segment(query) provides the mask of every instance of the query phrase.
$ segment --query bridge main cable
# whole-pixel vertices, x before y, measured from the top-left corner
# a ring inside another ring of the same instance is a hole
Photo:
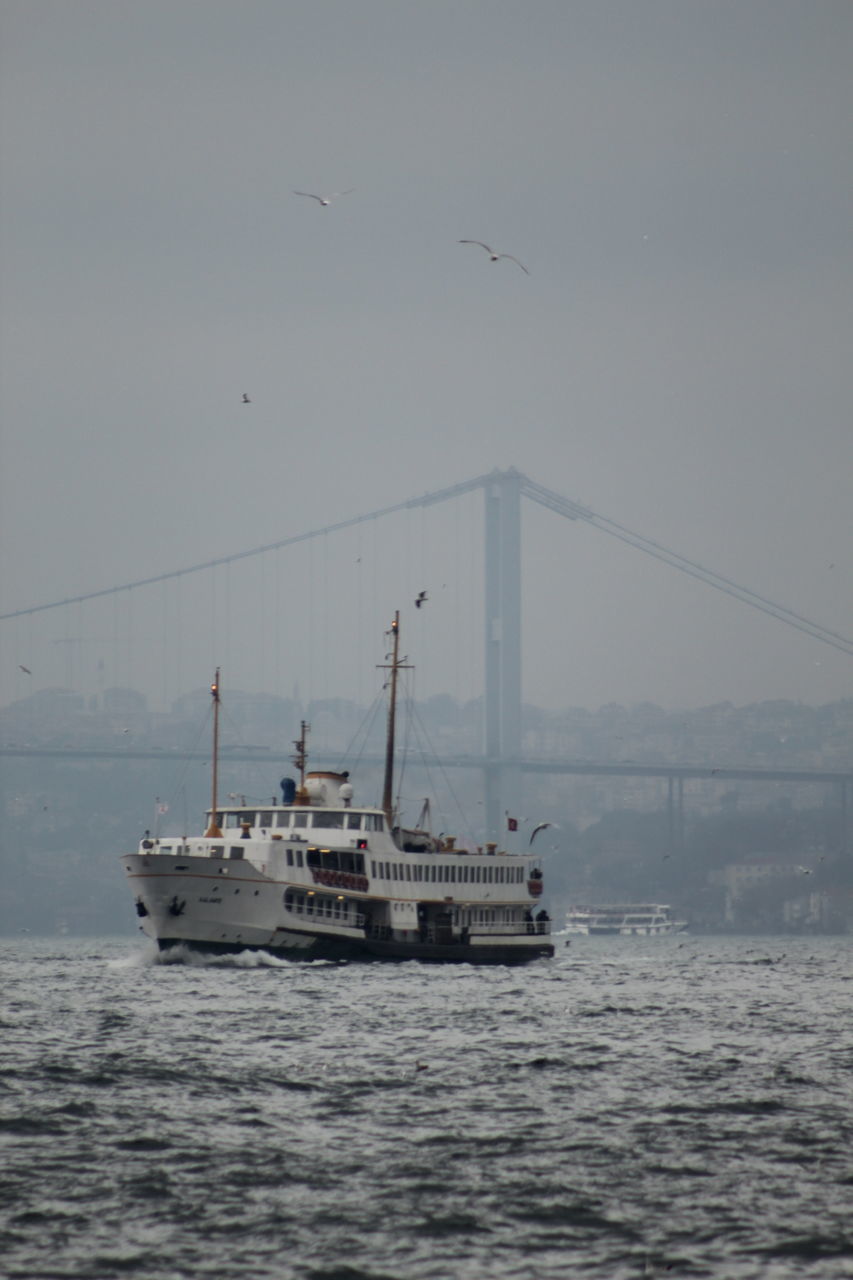
[[[764,597],[640,534],[634,533],[616,522],[598,514],[581,504],[566,498],[522,476],[521,489],[523,494],[532,500],[570,519],[583,521],[683,572],[847,654],[853,654],[853,641]]]
[[[490,476],[484,475],[442,490],[431,492],[367,513],[253,548],[137,580],[6,613],[0,615],[0,621],[8,620],[151,585],[222,566],[332,533],[408,509],[431,505],[482,487],[489,482]]]

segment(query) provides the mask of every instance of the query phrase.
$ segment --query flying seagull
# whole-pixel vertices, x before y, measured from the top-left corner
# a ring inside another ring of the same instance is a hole
[[[537,825],[530,836],[529,845],[532,845],[534,839],[538,832],[544,829],[551,827],[553,824],[549,822],[544,822]]]
[[[428,595],[426,591],[421,591],[415,600],[415,606],[419,609],[422,605],[428,598]]]
[[[251,404],[251,399],[247,393],[243,393],[242,398],[242,404]]]
[[[473,244],[478,245],[486,250],[489,254],[492,262],[496,262],[501,259],[506,258],[516,263],[526,274],[530,274],[528,269],[516,258],[513,255],[505,253],[498,253],[482,241],[464,239],[457,242],[464,244]]]
[[[329,206],[332,201],[344,195],[351,193],[355,189],[348,189],[344,191],[333,193],[327,196],[299,191],[294,191],[294,194],[316,200],[321,206],[325,207]]]
[[[19,663],[19,669],[24,673],[30,675],[32,674],[31,670],[27,667]]]

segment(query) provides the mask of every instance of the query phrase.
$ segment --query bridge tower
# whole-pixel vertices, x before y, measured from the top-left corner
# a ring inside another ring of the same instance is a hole
[[[500,842],[505,829],[504,811],[517,816],[521,797],[521,777],[519,763],[521,752],[521,553],[520,502],[523,477],[514,469],[495,472],[485,480],[485,662],[484,727],[486,840]]]

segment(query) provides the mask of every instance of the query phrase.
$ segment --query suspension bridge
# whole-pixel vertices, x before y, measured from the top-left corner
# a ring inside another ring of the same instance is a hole
[[[0,614],[0,621],[29,620],[48,611],[76,608],[91,602],[165,585],[191,576],[209,573],[306,543],[327,539],[402,512],[431,507],[480,491],[483,498],[483,677],[484,733],[482,757],[465,761],[483,769],[486,825],[489,834],[500,832],[503,812],[517,810],[521,791],[521,775],[525,770],[547,768],[554,772],[613,771],[638,775],[644,772],[643,766],[598,766],[567,761],[526,761],[522,754],[522,562],[521,507],[523,498],[571,521],[581,522],[838,651],[853,656],[853,640],[830,629],[534,481],[514,468],[482,474],[459,484],[254,547],[132,581]],[[836,772],[793,770],[726,771],[731,777],[750,775],[830,782],[839,788],[846,832],[849,822],[851,777]],[[650,772],[669,779],[670,822],[675,830],[679,825],[685,777],[699,776],[694,770],[664,765]],[[71,647],[75,637],[64,638]]]

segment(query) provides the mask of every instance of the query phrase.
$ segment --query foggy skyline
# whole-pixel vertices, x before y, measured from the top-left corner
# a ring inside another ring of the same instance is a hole
[[[675,0],[430,4],[187,3],[7,2],[2,9],[2,440],[0,444],[0,612],[13,611],[206,562],[369,512],[508,467],[845,636],[853,635],[851,150],[853,11],[846,1],[679,4]],[[482,693],[482,506],[472,497],[279,558],[253,562],[209,582],[148,589],[148,595],[0,624],[0,705],[62,680],[72,665],[82,682],[132,685],[162,704],[226,666],[226,687],[367,700],[391,610],[400,606],[422,696],[443,689],[464,700]],[[524,701],[557,706],[651,702],[670,707],[789,698],[816,705],[851,695],[851,659],[609,538],[524,504]],[[518,258],[528,275],[458,240],[476,238]],[[326,208],[293,192],[351,192]],[[411,602],[422,588],[431,598],[415,618]]]

